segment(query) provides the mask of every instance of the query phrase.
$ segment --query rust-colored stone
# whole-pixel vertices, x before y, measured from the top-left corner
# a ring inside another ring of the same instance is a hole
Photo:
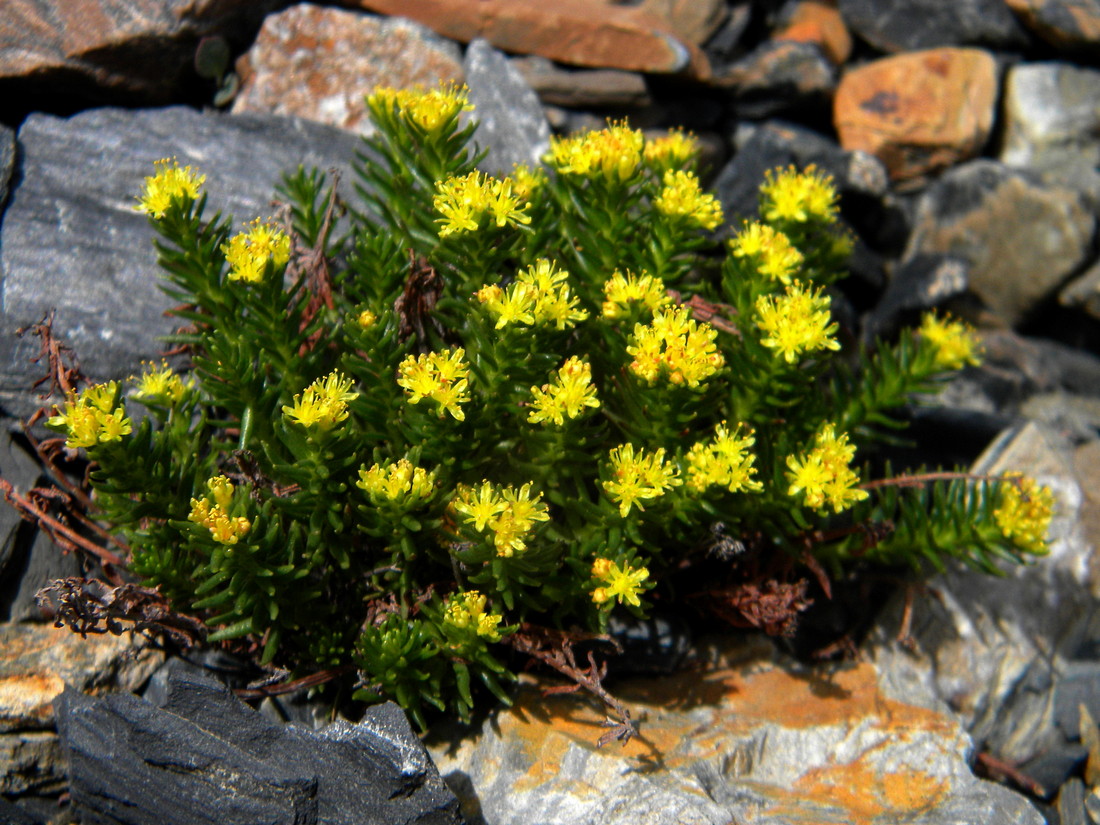
[[[849,59],[852,49],[852,38],[837,8],[836,0],[801,0],[795,4],[785,22],[773,35],[773,39],[813,43],[817,45],[834,65],[842,65]]]
[[[1005,0],[1006,4],[1022,19],[1026,26],[1053,45],[1063,49],[1082,52],[1089,50],[1094,56],[1096,47],[1100,45],[1100,0]]]
[[[730,13],[725,0],[644,0],[640,5],[641,9],[666,21],[670,28],[684,42],[702,46],[725,21]]]
[[[709,76],[709,62],[695,45],[681,42],[665,22],[639,8],[595,3],[590,0],[556,0],[552,3],[532,3],[527,0],[342,0],[347,5],[356,5],[379,13],[402,16],[424,24],[443,36],[465,43],[482,36],[496,47],[508,52],[539,55],[567,64],[596,68],[610,68],[657,73],[684,73],[702,80]]]
[[[977,155],[987,140],[992,126],[997,92],[997,76],[994,58],[985,51],[968,48],[939,48],[880,59],[846,73],[839,84],[834,101],[834,122],[844,149],[866,151],[880,158],[895,181],[917,177]]]
[[[243,85],[233,104],[233,113],[254,112],[294,115],[364,133],[370,132],[364,97],[380,84],[397,88],[434,87],[440,80],[462,82],[464,75],[457,46],[442,40],[416,24],[399,18],[387,19],[361,13],[301,3],[266,18],[252,49],[238,61],[237,66]]]

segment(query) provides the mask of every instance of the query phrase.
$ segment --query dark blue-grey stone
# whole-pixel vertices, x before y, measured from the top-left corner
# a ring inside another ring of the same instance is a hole
[[[14,130],[0,123],[0,210],[4,209],[8,196],[10,183],[15,163],[16,137]]]
[[[839,11],[853,32],[876,48],[891,53],[946,46],[981,45],[1003,48],[1023,47],[1029,43],[1029,35],[1003,0],[954,0],[945,3],[940,0],[839,0]]]

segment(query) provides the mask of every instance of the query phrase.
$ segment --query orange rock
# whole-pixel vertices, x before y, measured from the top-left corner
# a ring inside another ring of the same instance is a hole
[[[813,43],[819,46],[832,63],[839,66],[847,61],[852,51],[852,38],[837,8],[836,0],[802,0],[794,5],[793,10],[782,27],[774,33],[773,39]]]
[[[893,179],[900,180],[917,177],[978,155],[992,128],[997,91],[997,73],[994,58],[985,51],[969,48],[939,48],[880,59],[846,73],[839,84],[834,101],[834,122],[842,146],[848,150],[864,150],[883,161]]]
[[[552,3],[532,3],[527,0],[346,0],[350,3],[380,13],[405,17],[424,24],[443,36],[465,43],[482,36],[496,47],[508,52],[539,55],[567,64],[598,68],[610,68],[657,73],[685,73],[700,80],[709,77],[709,63],[698,47],[679,41],[666,22],[638,8],[597,3],[586,0],[556,0]]]
[[[1090,52],[1094,55],[1096,46],[1100,44],[1100,0],[1005,0],[1006,4],[1018,15],[1025,25],[1054,46],[1071,51]]]

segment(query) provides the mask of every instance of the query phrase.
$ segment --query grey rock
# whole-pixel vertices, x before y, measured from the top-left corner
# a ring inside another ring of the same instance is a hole
[[[1059,303],[1065,306],[1079,308],[1093,318],[1100,318],[1100,260],[1093,264],[1080,275],[1070,281],[1061,291],[1058,296]]]
[[[990,160],[974,160],[951,169],[920,195],[913,230],[904,258],[908,260],[920,254],[948,254],[968,262],[970,290],[1010,325],[1018,325],[1088,260],[1096,221],[1077,193],[1064,187],[1047,186],[1024,173]]]
[[[474,105],[479,126],[474,139],[483,148],[491,151],[483,164],[487,172],[498,174],[510,172],[514,164],[538,165],[549,148],[550,127],[537,96],[508,58],[484,39],[478,38],[469,44],[464,64],[470,102]]]
[[[29,811],[0,797],[0,820],[8,825],[46,825],[45,820],[35,815]]]
[[[816,44],[782,40],[773,40],[765,42],[748,54],[715,74],[710,84],[727,92],[738,117],[757,120],[775,116],[796,114],[801,117],[825,114],[829,109],[837,80],[835,68]]]
[[[1040,175],[1044,181],[1069,187],[1086,195],[1095,208],[1100,205],[1100,70],[1056,62],[1016,64],[1007,71],[1003,99],[1003,135],[998,159],[1010,166],[1030,169]]]
[[[66,783],[66,767],[62,759],[61,748],[56,734],[51,731],[20,731],[0,735],[0,766],[3,770],[0,780],[0,795],[19,796],[33,793],[41,795],[62,792]],[[6,821],[0,812],[0,823]]]
[[[2,217],[2,210],[6,204],[9,192],[9,187],[15,164],[16,138],[14,130],[0,123],[0,217]],[[2,271],[0,271],[0,277],[2,277]]]
[[[907,259],[896,267],[882,296],[865,323],[865,334],[869,339],[886,333],[903,316],[930,309],[966,291],[968,280],[968,265],[964,260],[948,255],[939,254],[929,255],[920,254]]]
[[[1029,419],[1043,424],[1074,442],[1079,443],[1095,438],[1100,431],[1100,398],[1088,397],[1057,391],[1048,393],[1038,393],[1027,399],[1020,407],[1020,414]]]
[[[255,822],[340,825],[389,825],[396,822],[427,825],[459,824],[456,799],[446,788],[401,710],[391,703],[371,708],[357,725],[339,721],[318,732],[296,726],[272,723],[234,697],[224,685],[205,677],[177,673],[169,680],[168,701],[163,709],[130,694],[116,694],[98,700],[68,688],[58,703],[58,732],[69,760],[72,804],[84,822],[106,825],[192,825]]]
[[[162,314],[172,303],[160,290],[151,226],[133,208],[145,176],[152,174],[155,159],[175,156],[181,165],[194,165],[207,175],[208,210],[232,214],[239,223],[273,214],[273,190],[282,173],[301,165],[340,169],[348,185],[350,160],[360,141],[352,134],[299,119],[256,115],[227,116],[176,107],[154,110],[98,109],[67,118],[33,115],[20,128],[21,181],[14,190],[0,232],[3,325],[0,329],[0,407],[20,418],[37,406],[27,391],[42,369],[28,362],[39,351],[34,339],[12,337],[14,329],[40,321],[47,310],[57,309],[54,331],[76,351],[85,372],[94,379],[123,378],[135,372],[141,359],[154,357],[165,347],[159,338],[177,326]]]
[[[854,33],[881,51],[892,53],[956,45],[981,45],[1003,48],[1014,48],[1028,45],[1029,36],[1003,0],[957,0],[948,4],[935,0],[840,0],[839,9],[845,21]]]
[[[648,105],[652,102],[644,77],[640,73],[611,69],[576,69],[559,66],[546,58],[532,56],[528,57],[514,57],[510,61],[544,104],[580,108],[635,108]]]

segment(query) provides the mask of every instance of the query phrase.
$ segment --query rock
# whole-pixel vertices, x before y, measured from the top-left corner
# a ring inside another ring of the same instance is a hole
[[[888,183],[884,167],[877,159],[864,152],[845,151],[820,134],[804,127],[774,120],[753,129],[745,140],[741,141],[733,158],[720,172],[713,186],[719,198],[728,222],[736,228],[743,220],[755,217],[757,213],[760,187],[768,170],[791,165],[802,168],[812,164],[832,176],[842,195],[851,194],[877,199],[886,194]]]
[[[887,286],[874,310],[865,321],[864,330],[865,338],[870,339],[887,334],[899,320],[910,320],[920,312],[931,309],[965,292],[968,282],[968,263],[960,258],[942,254],[918,254],[900,263],[894,270]]]
[[[729,4],[729,13],[725,22],[716,32],[705,45],[705,53],[714,65],[724,65],[745,50],[742,40],[752,19],[752,3],[748,0],[735,0]]]
[[[1084,442],[1095,437],[1100,430],[1100,398],[1092,397],[1084,397],[1060,391],[1044,393],[1037,393],[1026,400],[1020,407],[1020,412],[1024,417],[1042,424],[1063,437],[1071,440],[1075,443]]]
[[[966,766],[971,744],[958,725],[944,713],[885,689],[881,676],[870,664],[807,668],[774,656],[766,644],[756,649],[724,647],[724,661],[661,678],[620,680],[609,688],[643,719],[638,738],[597,748],[596,741],[606,729],[602,710],[573,696],[543,696],[537,684],[525,682],[512,709],[504,709],[462,741],[444,735],[428,743],[442,774],[459,795],[467,819],[504,825],[535,822],[546,825],[598,822],[608,825],[663,825],[670,822],[689,824],[831,822],[1014,823],[1039,825],[1043,821],[1025,800],[1006,788],[976,779]]]
[[[789,40],[775,40],[764,43],[748,55],[727,67],[711,81],[713,85],[729,92],[738,118],[761,119],[781,113],[797,113],[802,117],[827,112],[836,83],[834,68],[816,44]]]
[[[0,794],[13,797],[29,794],[43,795],[63,792],[66,784],[66,767],[62,758],[61,748],[56,735],[53,731],[23,731],[0,734],[0,766],[4,770],[0,780]],[[0,810],[0,822],[9,822]]]
[[[0,123],[0,216],[2,216],[2,211],[6,204],[9,192],[9,187],[15,163],[15,152],[16,148],[15,131]]]
[[[267,17],[251,49],[236,62],[243,85],[232,106],[233,113],[251,112],[298,116],[368,135],[374,131],[366,113],[365,96],[381,85],[399,88],[434,87],[441,81],[464,81],[461,54],[456,44],[443,40],[421,25],[401,18],[380,18],[372,15],[303,3]]]
[[[1008,70],[1003,98],[1004,131],[999,159],[1009,166],[1026,168],[1038,173],[1045,181],[1070,187],[1086,195],[1094,207],[1100,208],[1100,106],[1100,70],[1078,67],[1065,63],[1019,63]]]
[[[920,254],[945,253],[962,259],[969,264],[969,289],[1009,325],[1017,325],[1086,261],[1090,251],[1095,221],[1078,194],[1068,189],[1042,185],[1025,174],[990,160],[978,160],[953,168],[922,193],[917,208],[914,227],[905,258]]]
[[[391,703],[369,708],[358,725],[338,721],[319,731],[273,723],[234,697],[226,687],[209,678],[177,674],[169,682],[168,703],[163,709],[127,693],[96,699],[68,687],[59,702],[58,731],[70,765],[70,793],[74,809],[84,822],[127,825],[223,825],[228,822],[263,822],[308,825],[390,825],[395,822],[430,825],[461,822],[455,797],[446,787],[401,710]]]
[[[406,17],[426,25],[441,35],[465,43],[481,37],[505,52],[538,55],[567,64],[596,68],[611,68],[658,73],[684,73],[701,80],[709,75],[709,65],[703,53],[693,45],[678,40],[666,22],[638,8],[591,2],[587,0],[557,0],[553,4],[519,3],[508,0],[354,0],[355,5],[384,14]]]
[[[1072,307],[1079,307],[1094,318],[1100,318],[1100,260],[1093,264],[1083,273],[1069,282],[1059,294],[1058,298],[1060,305]]]
[[[832,63],[839,66],[847,62],[852,50],[852,39],[844,20],[837,8],[836,0],[797,0],[789,6],[782,25],[772,35],[773,39],[812,43],[818,46]]]
[[[913,605],[911,637],[916,647],[905,653],[895,641],[902,606],[888,607],[868,649],[873,661],[893,678],[909,685],[924,684],[958,713],[979,747],[1014,765],[1061,747],[1065,741],[1055,722],[1052,692],[1058,690],[1070,661],[1079,658],[1082,650],[1099,641],[1095,625],[1097,578],[1089,564],[1098,535],[1088,535],[1078,517],[1085,503],[1070,443],[1037,424],[1031,423],[1005,434],[974,464],[973,473],[995,475],[1008,470],[1023,471],[1054,490],[1057,510],[1050,531],[1050,553],[1027,567],[1006,563],[1000,578],[955,566],[928,581],[927,586],[934,597],[918,598]]]
[[[611,69],[569,69],[557,66],[549,60],[539,57],[515,57],[510,61],[543,103],[558,106],[592,109],[634,108],[649,105],[652,101],[644,78],[640,73]]]
[[[1005,0],[1006,4],[1024,21],[1025,25],[1049,43],[1072,53],[1089,54],[1095,55],[1095,46],[1100,43],[1100,0]]]
[[[69,629],[35,624],[0,624],[0,733],[48,730],[54,724],[54,701],[67,684],[86,690],[112,689],[133,690],[143,683],[162,658],[162,654],[147,647],[144,640],[106,634],[89,634],[85,640]]]
[[[44,820],[21,807],[11,803],[0,797],[0,820],[10,825],[47,825]]]
[[[843,148],[863,150],[880,157],[895,180],[909,179],[941,169],[977,155],[990,135],[997,92],[997,75],[994,57],[979,49],[941,48],[879,59],[844,73],[837,88],[834,104],[834,122]]]
[[[485,171],[495,174],[509,174],[515,164],[538,166],[549,149],[550,128],[538,97],[505,55],[495,49],[485,39],[476,39],[468,46],[464,67],[470,91],[468,97],[475,108],[473,115],[480,122],[474,138],[481,148],[488,148],[491,152],[482,164]]]
[[[280,4],[278,0],[139,0],[123,3],[104,3],[87,0],[11,0],[5,4],[5,17],[16,24],[0,26],[0,80],[13,103],[17,97],[39,110],[57,110],[99,104],[124,103],[164,104],[194,89],[198,79],[192,64],[199,40],[206,35],[223,35],[233,42],[247,42],[265,14]]]
[[[727,20],[729,13],[725,0],[642,0],[639,7],[644,11],[667,22],[670,28],[683,42],[701,46],[707,42]]]
[[[297,119],[255,115],[230,116],[175,107],[159,110],[94,109],[67,119],[32,114],[19,130],[22,172],[0,227],[0,267],[3,271],[3,323],[0,329],[0,403],[9,415],[24,417],[39,405],[28,389],[44,370],[28,361],[38,353],[38,342],[29,336],[18,340],[11,334],[16,328],[39,322],[48,309],[56,308],[55,332],[75,349],[85,372],[94,379],[125,378],[135,371],[141,359],[155,357],[165,346],[159,339],[177,325],[161,315],[172,303],[159,289],[152,228],[133,207],[145,176],[152,174],[154,160],[175,155],[181,165],[197,165],[207,176],[210,209],[232,214],[238,222],[273,214],[271,199],[280,176],[299,165],[341,169],[345,187],[351,186],[350,160],[361,141],[347,132]]]
[[[881,51],[895,53],[946,46],[981,45],[996,48],[1019,48],[1027,45],[1029,40],[1026,30],[1022,27],[1003,0],[957,0],[948,4],[936,0],[839,0],[839,10],[854,33]]]

